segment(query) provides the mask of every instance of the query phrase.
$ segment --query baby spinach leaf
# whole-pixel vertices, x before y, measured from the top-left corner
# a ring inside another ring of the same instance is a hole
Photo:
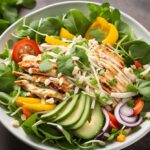
[[[103,40],[105,36],[103,32],[97,29],[94,29],[90,31],[90,33],[91,37],[96,39],[98,42],[102,42],[102,40]]]
[[[130,54],[134,60],[138,60],[143,64],[148,64],[150,61],[150,45],[143,41],[137,40],[129,42],[123,44],[124,49],[129,53],[130,53]]]
[[[139,79],[137,81],[137,87],[139,91],[140,94],[146,97],[150,98],[150,81]],[[149,100],[150,100],[150,99],[149,98]]]
[[[58,73],[63,73],[65,75],[71,76],[72,74],[72,73],[74,66],[71,56],[72,55],[65,55],[67,56],[62,56],[57,59],[58,71],[57,69]]]
[[[4,19],[0,19],[0,34],[2,34],[2,33],[10,24],[10,22],[9,21]]]
[[[47,72],[53,68],[52,65],[48,59],[43,60],[41,63],[40,61],[39,68],[42,73],[43,72]]]
[[[116,28],[117,27],[119,34],[119,39],[121,39],[125,36],[127,35],[127,37],[125,41],[130,41],[135,39],[135,36],[132,30],[129,25],[121,20],[116,20],[115,23]]]
[[[76,35],[76,34],[84,36],[84,35],[88,28],[90,24],[90,22],[84,15],[80,10],[75,9],[71,9],[66,15],[64,19],[63,18],[63,23],[64,27],[72,33]]]
[[[65,139],[61,139],[56,141],[57,146],[61,148],[61,149],[68,150],[79,150],[79,149],[75,144],[71,144]]]
[[[0,91],[2,91],[8,93],[12,91],[13,89],[15,78],[12,74],[12,71],[11,66],[1,65],[0,68],[1,66],[0,71],[1,69],[0,74],[0,84],[1,82],[0,87]]]
[[[39,29],[39,32],[44,33],[48,35],[58,35],[59,32],[62,24],[61,21],[62,20],[58,17],[47,17],[49,18],[44,18],[41,22]]]
[[[15,4],[23,6],[26,8],[30,9],[34,8],[34,7],[36,3],[36,1],[34,0],[17,0],[17,3]]]
[[[61,132],[69,143],[72,144],[72,138],[69,132],[66,130],[60,125],[56,123],[54,123],[48,122],[47,124],[55,127]]]
[[[14,7],[9,5],[6,5],[3,9],[3,18],[7,20],[11,23],[15,22],[18,18],[18,15],[17,8]]]
[[[34,125],[38,117],[37,113],[35,113],[25,121],[24,122],[22,125],[22,127],[26,133],[32,135],[33,133],[32,129],[33,123]]]

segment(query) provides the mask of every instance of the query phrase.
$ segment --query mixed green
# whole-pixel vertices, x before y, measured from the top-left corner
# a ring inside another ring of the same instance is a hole
[[[6,109],[7,113],[16,119],[27,134],[36,138],[45,143],[64,149],[94,149],[98,147],[103,147],[110,143],[115,141],[124,142],[127,136],[140,129],[141,123],[145,120],[149,120],[150,102],[150,45],[144,41],[137,39],[130,26],[121,19],[121,15],[118,9],[111,9],[109,4],[105,3],[98,5],[90,3],[87,6],[90,12],[88,16],[77,9],[72,9],[62,15],[54,17],[46,17],[30,22],[27,18],[23,18],[22,25],[18,26],[12,34],[17,42],[13,43],[11,40],[7,42],[4,50],[0,55],[0,106]],[[17,1],[17,4],[22,4],[26,6],[25,1]]]
[[[32,9],[34,7],[36,2],[34,1],[36,0],[1,0],[0,3],[0,34],[9,26],[13,23],[18,19],[18,10],[23,7],[30,9]]]

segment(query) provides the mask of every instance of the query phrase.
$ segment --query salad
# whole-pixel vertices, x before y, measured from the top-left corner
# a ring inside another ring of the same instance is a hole
[[[8,114],[14,117],[12,124],[15,127],[22,127],[27,134],[39,139],[43,143],[54,145],[62,149],[94,149],[97,147],[102,147],[112,142],[124,142],[127,136],[140,129],[140,124],[146,119],[150,119],[150,45],[144,41],[137,39],[129,25],[122,20],[118,9],[111,9],[109,4],[105,3],[98,5],[90,3],[87,6],[90,12],[88,16],[77,9],[72,9],[65,13],[59,16],[42,18],[39,20],[28,21],[28,17],[23,19],[22,25],[18,26],[12,34],[16,40],[15,42],[10,40],[6,43],[6,47],[0,55],[0,106],[5,108]]]

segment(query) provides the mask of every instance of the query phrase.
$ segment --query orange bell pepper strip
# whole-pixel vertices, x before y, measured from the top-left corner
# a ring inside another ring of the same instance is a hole
[[[90,34],[90,31],[94,29],[97,29],[104,33],[105,37],[102,42],[103,44],[107,44],[114,45],[118,39],[119,36],[117,28],[112,24],[108,22],[107,21],[106,19],[99,17],[96,18],[96,19],[89,28],[86,33],[85,36],[87,39],[91,39],[92,38]]]
[[[27,117],[25,118],[29,118],[32,114],[24,105],[22,108],[22,113]]]
[[[141,98],[137,98],[139,99],[135,100],[135,105],[133,109],[134,111],[134,115],[138,115],[142,110],[144,106],[144,102]]]
[[[50,36],[46,36],[45,38],[45,42],[49,43],[47,44],[56,45],[62,45],[66,47],[68,46],[68,43],[66,43],[60,40],[55,38],[56,37]]]
[[[60,31],[60,37],[63,38],[69,39],[72,40],[75,36],[72,34],[66,29],[62,27]]]
[[[32,104],[37,103],[41,103],[41,99],[37,98],[27,97],[19,97],[21,96],[17,97],[16,102],[16,104],[18,107],[23,106],[24,103],[29,103],[31,104],[34,103]]]
[[[38,103],[32,104],[28,103],[24,103],[24,107],[25,107],[31,112],[35,112],[46,111],[54,109],[56,106],[56,104],[36,104]]]

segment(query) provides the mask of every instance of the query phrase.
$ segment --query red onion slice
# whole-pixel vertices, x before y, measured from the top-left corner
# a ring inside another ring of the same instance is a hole
[[[123,105],[120,109],[120,113],[125,116],[132,116],[134,112],[132,108],[128,106],[127,105],[126,103],[125,105]]]
[[[101,137],[108,128],[109,126],[110,121],[109,116],[107,112],[103,107],[102,109],[103,113],[105,117],[105,125],[104,125],[102,130],[101,131],[95,138],[97,140]]]
[[[120,116],[120,111],[121,107],[125,104],[122,102],[120,102],[116,107],[114,113],[116,118],[119,123],[128,127],[133,127],[137,126],[142,122],[143,118],[142,116],[138,116],[138,117],[137,121],[133,123],[129,123],[123,120]]]
[[[133,116],[131,117],[120,114],[121,119],[126,122],[129,123],[135,123],[137,121],[138,117],[139,116]]]

